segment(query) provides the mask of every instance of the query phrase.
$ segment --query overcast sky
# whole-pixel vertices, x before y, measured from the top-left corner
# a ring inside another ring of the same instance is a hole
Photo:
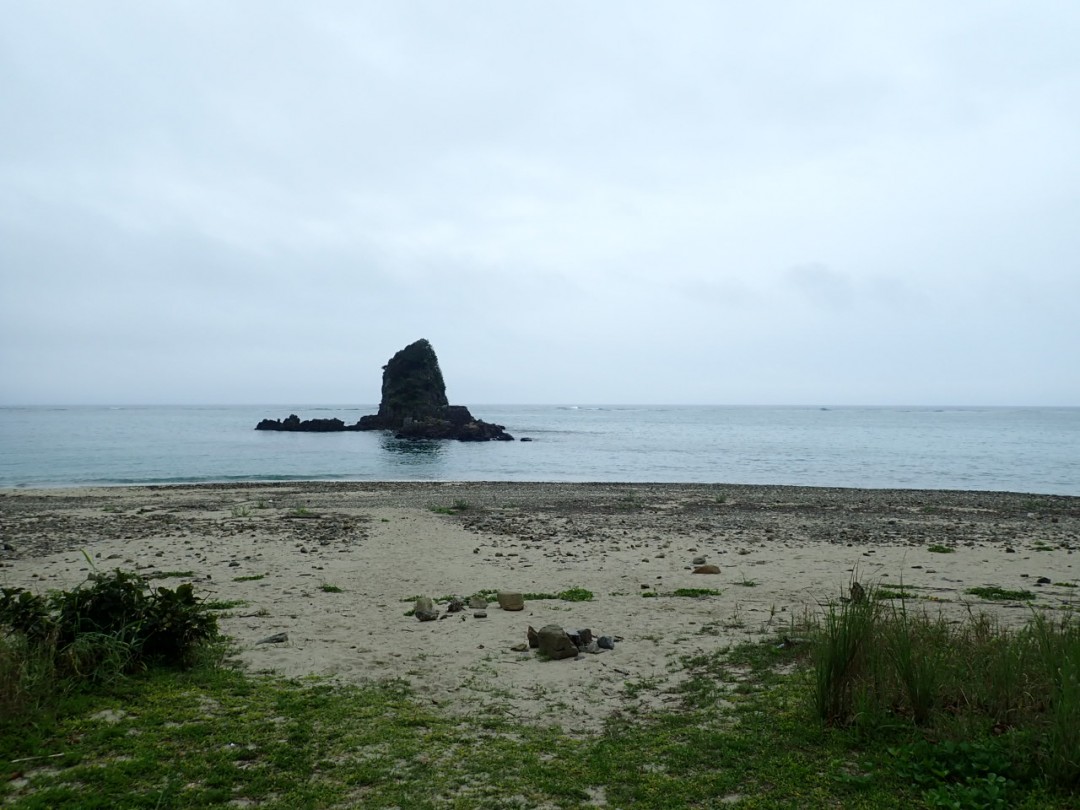
[[[459,403],[914,404],[1080,404],[1080,2],[585,2],[173,2],[6,2],[0,24],[0,403],[375,403],[383,365],[398,348],[425,336],[439,355],[451,401]]]

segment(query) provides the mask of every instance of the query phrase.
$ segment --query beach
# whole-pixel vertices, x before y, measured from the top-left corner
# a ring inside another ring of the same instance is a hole
[[[0,586],[46,590],[76,586],[93,571],[136,570],[158,587],[192,582],[199,597],[221,605],[221,630],[234,641],[230,658],[251,672],[296,677],[316,675],[351,681],[400,677],[422,698],[456,713],[485,706],[526,722],[557,723],[570,730],[595,730],[612,714],[661,706],[680,677],[679,659],[744,641],[797,634],[800,619],[849,594],[850,583],[907,594],[906,607],[959,618],[971,610],[990,612],[1005,622],[1024,622],[1034,608],[1061,612],[1080,605],[1080,498],[1010,493],[717,485],[383,482],[375,483],[306,483],[0,490]],[[524,645],[527,630],[550,624],[614,637],[614,649],[561,661],[542,661]],[[502,610],[493,600],[481,618],[471,608],[447,614],[445,598],[501,590],[535,594],[521,611]],[[410,614],[417,595],[439,600],[441,619],[423,623]],[[1030,598],[994,600],[966,592],[983,586],[1030,593]],[[588,602],[557,598],[573,588],[592,592]],[[717,566],[719,573],[694,573],[701,565]],[[284,632],[285,642],[263,641]]]

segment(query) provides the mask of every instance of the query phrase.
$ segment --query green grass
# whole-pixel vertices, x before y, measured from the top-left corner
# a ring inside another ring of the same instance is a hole
[[[431,507],[431,511],[438,514],[451,515],[456,515],[469,510],[472,508],[468,501],[463,499],[457,499],[449,506],[435,506]]]
[[[939,544],[933,544],[928,546],[926,550],[931,553],[937,553],[941,554],[954,553],[955,549],[951,547]]]
[[[676,597],[683,597],[694,598],[708,596],[718,596],[723,595],[721,591],[715,589],[705,588],[678,588],[670,594]]]
[[[319,590],[328,593],[340,593],[344,592],[342,588],[338,586],[332,584],[324,583],[319,586]]]
[[[195,572],[190,570],[185,571],[166,571],[150,573],[144,576],[146,579],[150,580],[176,578],[191,578],[195,576]]]
[[[1034,600],[1036,597],[1033,592],[1025,590],[1015,590],[1005,589],[998,586],[983,586],[966,589],[965,594],[973,595],[986,600],[993,601],[1021,601]]]
[[[683,657],[676,664],[684,676],[668,687],[666,678],[631,678],[624,683],[625,704],[596,732],[573,734],[512,719],[497,708],[445,712],[398,680],[344,686],[324,680],[258,677],[224,667],[210,654],[191,670],[157,669],[43,696],[48,702],[28,720],[4,711],[5,690],[36,666],[12,636],[0,636],[0,797],[0,804],[17,808],[183,808],[257,806],[267,808],[401,807],[418,808],[590,807],[681,808],[699,807],[896,809],[914,807],[1053,809],[1080,806],[1080,621],[1033,614],[1028,624],[1011,630],[977,614],[958,624],[888,605],[867,588],[868,600],[826,606],[824,617],[784,629],[787,636]],[[836,690],[822,680],[822,671],[843,681]]]
[[[235,582],[241,582],[258,581],[264,579],[268,574],[259,574],[257,575],[248,575],[244,576],[234,577],[232,581]]]

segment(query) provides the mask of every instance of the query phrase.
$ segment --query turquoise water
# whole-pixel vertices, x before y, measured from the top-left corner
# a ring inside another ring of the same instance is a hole
[[[516,437],[530,436],[534,442],[446,443],[399,441],[380,433],[301,434],[254,431],[254,425],[263,417],[281,418],[295,412],[303,418],[337,416],[350,423],[377,407],[273,406],[0,408],[0,487],[290,480],[454,480],[754,483],[848,487],[993,490],[1080,495],[1080,408],[950,408],[642,407],[472,406],[477,417],[502,424]]]

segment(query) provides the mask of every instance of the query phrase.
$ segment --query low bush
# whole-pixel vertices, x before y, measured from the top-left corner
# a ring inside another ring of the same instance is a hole
[[[217,638],[217,621],[213,611],[194,595],[192,584],[183,584],[174,589],[163,587],[151,588],[139,574],[117,570],[110,573],[93,573],[84,584],[68,591],[54,591],[42,596],[20,588],[0,588],[0,706],[6,719],[16,718],[48,699],[50,693],[60,694],[80,685],[103,682],[152,664],[185,668],[195,662],[201,646]]]

